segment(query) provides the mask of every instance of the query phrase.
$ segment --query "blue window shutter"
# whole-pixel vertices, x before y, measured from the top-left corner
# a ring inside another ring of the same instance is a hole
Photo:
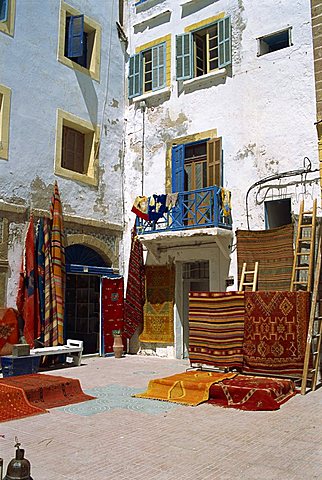
[[[218,35],[219,58],[219,68],[222,68],[230,64],[231,64],[231,26],[230,17],[226,17],[218,21],[219,37]]]
[[[9,0],[0,0],[0,22],[6,22],[8,18],[8,6]]]
[[[84,24],[84,15],[79,15],[77,16],[70,16],[69,20],[68,31],[68,45],[67,54],[68,58],[82,57],[83,53]]]
[[[192,78],[193,66],[193,39],[191,33],[184,33],[186,34],[176,35],[176,80],[183,80]]]
[[[130,57],[129,64],[128,87],[128,95],[130,99],[141,94],[142,88],[142,71],[141,64],[142,66],[141,54],[139,53]]]
[[[165,86],[166,80],[166,44],[164,43],[159,45],[152,47],[152,91],[157,90]]]
[[[184,145],[177,145],[172,147],[172,192],[180,192],[184,191]]]

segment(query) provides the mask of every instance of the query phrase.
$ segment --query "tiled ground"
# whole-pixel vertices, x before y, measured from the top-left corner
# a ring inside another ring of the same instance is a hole
[[[184,371],[188,364],[184,361],[172,360],[141,356],[128,356],[122,359],[106,358],[85,358],[82,366],[47,372],[68,377],[80,378],[83,389],[98,396],[89,409],[90,402],[52,410],[47,414],[0,424],[0,454],[6,465],[13,455],[14,436],[18,436],[32,465],[32,476],[34,480],[134,480],[138,479],[171,480],[277,480],[303,480],[322,479],[322,388],[305,396],[297,395],[275,412],[247,412],[217,407],[205,404],[195,407],[189,407],[142,399],[134,399],[129,395],[138,391],[144,391],[149,379]]]

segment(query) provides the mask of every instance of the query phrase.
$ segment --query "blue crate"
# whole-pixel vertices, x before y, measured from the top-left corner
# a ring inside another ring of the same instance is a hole
[[[1,356],[1,365],[3,376],[4,378],[14,376],[31,374],[38,373],[40,361],[41,356],[23,356],[19,357],[7,356]]]

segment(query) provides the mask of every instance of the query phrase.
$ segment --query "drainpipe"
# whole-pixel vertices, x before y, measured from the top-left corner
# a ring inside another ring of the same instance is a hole
[[[141,183],[142,187],[141,194],[143,197],[144,193],[144,173],[145,149],[145,122],[146,102],[141,100],[140,105],[139,103],[142,113],[142,140],[141,161]]]

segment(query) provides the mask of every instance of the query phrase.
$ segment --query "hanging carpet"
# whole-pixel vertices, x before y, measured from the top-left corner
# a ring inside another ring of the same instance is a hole
[[[293,261],[293,224],[288,225],[268,230],[251,231],[245,230],[237,230],[236,234],[237,244],[238,275],[240,280],[243,263],[247,262],[247,270],[253,269],[255,262],[259,261],[258,286],[258,290],[273,290],[278,291],[282,290],[286,291],[290,289]]]
[[[199,371],[190,371],[159,379],[154,379],[149,382],[147,391],[143,393],[134,395],[134,397],[168,401],[188,405],[195,406],[208,400],[209,398],[209,390],[212,385],[225,379],[235,377],[237,373],[223,373]]]
[[[8,355],[12,355],[12,349],[14,344],[18,343],[19,336],[17,311],[12,308],[0,308],[0,356]]]
[[[22,375],[0,379],[0,387],[7,386],[12,387],[16,387],[23,390],[27,399],[32,406],[40,408],[44,410],[52,408],[86,401],[96,398],[83,393],[80,383],[78,379],[72,379],[59,376],[42,374],[32,374],[30,375]]]
[[[245,313],[244,298],[244,292],[190,292],[189,297],[189,358],[191,363],[199,363],[222,367],[242,367],[243,359],[243,350],[242,350],[244,331],[244,317]]]
[[[139,338],[141,342],[174,344],[174,327],[173,316],[174,300],[175,278],[175,271],[174,267],[164,266],[146,266],[146,302],[144,308],[144,329]]]
[[[0,422],[6,422],[4,421],[14,420],[39,414],[47,412],[43,409],[33,405],[29,402],[23,389],[15,387],[16,386],[7,385],[1,382],[0,385]]]
[[[103,328],[102,326],[104,342],[104,353],[109,353],[113,352],[113,345],[114,341],[113,330],[119,330],[123,333],[123,328],[124,322],[123,318],[124,312],[124,281],[123,277],[118,277],[114,278],[102,278],[102,308]],[[126,342],[124,337],[123,340],[123,348],[126,349]]]
[[[310,293],[303,291],[291,292],[259,291],[257,292],[245,292],[245,306],[246,310],[243,348],[244,354],[243,372],[265,373],[272,375],[302,375],[308,328],[310,301]]]
[[[143,247],[137,236],[136,231],[134,226],[131,235],[131,249],[129,261],[127,285],[124,306],[124,334],[126,338],[131,338],[138,326],[143,324],[143,311],[145,300],[145,280],[143,254]]]
[[[286,379],[268,378],[243,375],[238,375],[232,379],[226,379],[218,383],[214,384],[210,387],[208,403],[220,406],[250,411],[265,410],[278,410],[280,406],[291,398],[296,394],[294,383],[290,380]]]

